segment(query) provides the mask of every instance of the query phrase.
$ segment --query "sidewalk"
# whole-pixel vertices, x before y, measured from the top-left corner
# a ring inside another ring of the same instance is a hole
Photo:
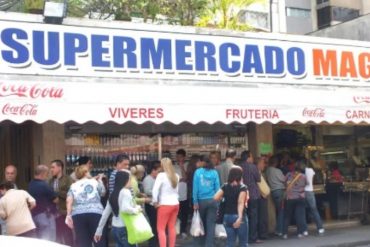
[[[363,226],[353,223],[351,227],[347,224],[342,226],[347,228],[341,228],[341,227],[333,229],[329,226],[323,236],[314,235],[315,231],[310,231],[310,236],[299,239],[292,233],[290,234],[288,239],[286,240],[276,237],[266,240],[260,244],[251,244],[248,246],[263,247],[351,247],[353,246],[370,247],[370,226]],[[189,247],[194,246],[191,238],[185,241],[183,240],[178,240],[176,246],[183,247]],[[217,239],[216,242],[216,246],[221,247],[225,247],[225,240]]]

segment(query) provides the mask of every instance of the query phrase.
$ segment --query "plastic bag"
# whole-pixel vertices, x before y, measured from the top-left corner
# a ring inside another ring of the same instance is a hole
[[[215,237],[220,238],[226,238],[227,236],[226,230],[223,224],[216,224],[215,229]]]
[[[128,241],[131,244],[138,244],[146,241],[153,237],[152,229],[147,220],[143,214],[143,213],[134,214],[130,214],[122,213],[121,211],[120,215],[123,220],[125,224],[127,229]]]
[[[190,230],[190,234],[194,237],[199,237],[204,235],[204,229],[202,221],[200,217],[199,211],[197,210],[195,210],[193,216]]]
[[[176,227],[176,233],[177,235],[180,234],[180,228],[181,222],[178,218],[176,221],[175,229]]]

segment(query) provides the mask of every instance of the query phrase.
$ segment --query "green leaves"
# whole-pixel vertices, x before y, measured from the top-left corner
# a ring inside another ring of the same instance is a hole
[[[201,16],[197,23],[197,26],[204,27],[210,27],[226,29],[245,31],[252,30],[252,28],[246,23],[239,23],[239,16],[240,10],[249,6],[256,3],[265,3],[267,0],[213,0],[208,2],[209,4],[205,11]]]

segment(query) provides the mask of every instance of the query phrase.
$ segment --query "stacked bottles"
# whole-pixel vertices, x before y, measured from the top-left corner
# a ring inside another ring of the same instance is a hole
[[[84,156],[89,156],[92,160],[94,169],[91,174],[107,173],[114,168],[117,155],[122,154],[127,154],[129,157],[132,164],[142,163],[158,159],[157,145],[158,140],[157,136],[149,136],[125,134],[112,135],[104,134],[69,134],[66,138],[67,151],[65,157],[67,172],[72,172],[79,157]]]

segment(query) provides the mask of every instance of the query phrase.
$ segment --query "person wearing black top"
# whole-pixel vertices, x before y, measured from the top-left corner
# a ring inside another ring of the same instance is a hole
[[[243,172],[241,168],[236,166],[231,169],[228,178],[228,182],[224,184],[214,197],[215,200],[219,201],[224,197],[224,212],[223,223],[227,234],[227,238],[226,247],[231,247],[235,246],[236,240],[238,238],[240,247],[248,247],[248,219],[245,213],[245,206],[247,202],[248,198],[248,191],[247,186],[242,183]]]

